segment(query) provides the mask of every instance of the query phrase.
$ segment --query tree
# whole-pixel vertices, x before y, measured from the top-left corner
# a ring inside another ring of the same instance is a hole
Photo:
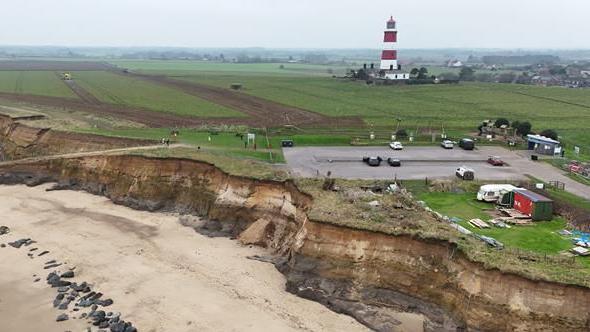
[[[417,68],[412,68],[412,70],[410,72],[411,75],[415,77],[416,76],[418,75],[419,71],[419,69]]]
[[[550,138],[554,140],[558,140],[558,135],[556,131],[552,129],[546,129],[542,131],[541,131],[539,135],[544,136]]]
[[[552,75],[565,75],[566,73],[566,68],[558,65],[555,66],[551,66],[549,70],[549,73]]]
[[[427,76],[428,72],[427,68],[423,67],[422,66],[419,70],[417,79],[425,79],[429,76]]]
[[[474,79],[475,72],[472,68],[468,67],[463,67],[460,72],[459,75],[459,79],[465,81],[473,81]]]
[[[499,118],[495,121],[494,126],[497,128],[499,128],[503,126],[504,125],[506,125],[507,128],[510,124],[509,120],[505,118]]]
[[[406,130],[404,129],[401,129],[397,130],[395,134],[396,134],[396,137],[401,138],[399,139],[404,138],[404,139],[408,137],[408,134]]]
[[[522,122],[518,121],[514,121],[511,126],[516,130],[516,134],[523,136],[530,134],[532,127],[531,123],[527,121]]]

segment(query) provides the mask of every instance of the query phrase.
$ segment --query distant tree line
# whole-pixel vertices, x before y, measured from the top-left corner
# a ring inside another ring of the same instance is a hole
[[[516,120],[511,123],[507,118],[500,117],[496,119],[493,125],[496,128],[513,128],[515,134],[523,137],[534,133],[532,130],[532,124],[528,121],[522,121]],[[553,129],[545,129],[538,133],[539,135],[547,137],[558,141],[558,133]],[[480,135],[483,135],[483,130],[484,124],[481,124],[478,128]]]

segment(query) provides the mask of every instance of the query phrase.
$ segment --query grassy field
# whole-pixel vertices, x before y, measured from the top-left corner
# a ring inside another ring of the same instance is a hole
[[[109,62],[122,68],[149,73],[172,73],[178,75],[189,75],[197,73],[206,73],[215,74],[226,73],[238,76],[281,76],[285,75],[292,76],[325,76],[333,74],[342,75],[351,67],[338,65],[318,65],[291,63],[221,63],[202,61],[174,60],[169,61],[155,60],[132,61],[130,60],[114,60]]]
[[[261,133],[256,135],[256,151],[251,143],[246,149],[244,142],[246,139],[245,134],[243,140],[233,132],[223,132],[215,133],[190,129],[181,129],[178,137],[171,137],[171,143],[180,143],[192,145],[201,148],[201,150],[210,154],[219,155],[241,159],[253,159],[273,163],[280,163],[284,162],[284,157],[280,148],[278,138],[269,139],[270,149],[267,147],[267,143],[265,135]],[[109,130],[93,128],[78,128],[74,131],[110,136],[133,138],[157,140],[170,137],[170,129],[162,128],[139,128],[117,129]]]
[[[189,115],[203,117],[237,117],[244,116],[243,114],[227,108],[184,93],[174,89],[137,79],[129,78],[107,72],[103,72],[85,71],[87,72],[74,72],[73,77],[75,81],[100,100],[104,102],[123,105],[141,107],[157,111],[168,112],[183,115]]]
[[[475,201],[475,192],[460,193],[430,192],[419,194],[417,198],[426,202],[429,207],[438,212],[451,217],[457,217],[463,220],[458,223],[468,229],[478,234],[492,237],[503,243],[508,247],[528,250],[545,254],[555,254],[572,248],[572,244],[570,240],[561,236],[557,232],[566,228],[566,221],[560,218],[556,218],[551,221],[537,222],[530,226],[515,226],[509,229],[498,228],[484,229],[476,228],[467,223],[468,219],[479,218],[485,221],[491,219],[490,215],[484,210],[489,209],[494,209],[492,204]]]
[[[583,90],[570,90],[559,88],[545,88],[515,85],[489,84],[433,85],[413,86],[374,86],[322,77],[271,77],[232,75],[220,73],[214,76],[203,73],[181,78],[185,80],[225,87],[236,81],[244,84],[244,92],[286,104],[296,106],[331,116],[361,116],[370,124],[377,126],[396,124],[399,117],[402,121],[402,126],[410,128],[431,126],[438,129],[443,125],[449,128],[461,128],[474,130],[482,120],[500,117],[532,121],[534,129],[554,128],[559,129],[579,129],[580,121],[590,121],[590,94]],[[546,93],[554,95],[551,100],[541,96]]]
[[[157,60],[113,60],[112,63],[123,68],[150,73],[166,74],[176,79],[228,88],[231,83],[243,83],[245,93],[331,116],[360,116],[370,128],[343,128],[337,131],[310,130],[296,134],[299,145],[330,144],[343,145],[349,143],[351,136],[367,135],[369,130],[385,133],[381,138],[385,139],[399,125],[411,133],[430,129],[436,132],[443,129],[455,138],[474,132],[481,120],[505,117],[511,120],[530,121],[536,131],[550,128],[558,130],[569,158],[590,159],[590,134],[582,125],[590,122],[590,93],[585,89],[550,88],[508,84],[469,83],[453,85],[395,86],[368,86],[364,83],[345,81],[332,78],[332,74],[340,75],[347,70],[346,66],[333,66],[285,63],[246,64],[180,60],[171,61]],[[104,72],[74,72],[74,79],[103,102],[148,108],[157,111],[204,117],[236,117],[244,114],[171,88],[140,80]],[[75,98],[73,94],[53,72],[9,72],[0,72],[0,91],[59,96]],[[581,147],[582,155],[576,158],[572,154],[574,145]]]
[[[0,92],[37,95],[58,97],[77,98],[77,97],[61,80],[54,72],[48,71],[0,71]]]

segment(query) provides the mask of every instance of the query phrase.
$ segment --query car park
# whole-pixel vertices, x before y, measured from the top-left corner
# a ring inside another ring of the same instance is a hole
[[[472,150],[475,148],[475,144],[474,140],[468,138],[464,138],[460,140],[458,146],[465,150]]]
[[[401,142],[396,142],[398,141],[389,143],[389,147],[394,150],[402,150],[403,148],[403,146]]]
[[[464,180],[474,180],[475,176],[475,174],[474,170],[469,168],[465,166],[460,166],[462,167],[457,168],[455,172],[456,176]]]
[[[489,156],[487,160],[487,162],[493,166],[502,166],[504,165],[504,161],[497,156]]]
[[[395,167],[400,167],[401,165],[401,161],[398,159],[392,158],[388,158],[387,161],[390,166]]]
[[[445,148],[446,149],[453,149],[454,145],[454,143],[452,141],[448,140],[443,140],[441,143],[441,147]]]
[[[382,162],[382,158],[378,156],[374,156],[372,157],[365,157],[364,156],[363,161],[370,166],[375,167],[380,166],[381,162]]]

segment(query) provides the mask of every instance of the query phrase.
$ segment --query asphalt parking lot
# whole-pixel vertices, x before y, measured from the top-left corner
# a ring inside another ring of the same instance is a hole
[[[570,179],[560,170],[544,162],[530,160],[530,153],[526,151],[512,151],[502,147],[492,146],[477,147],[474,151],[466,151],[457,147],[451,150],[446,150],[440,147],[433,146],[425,147],[406,147],[401,151],[395,151],[386,146],[384,147],[304,147],[284,148],[283,152],[289,169],[295,176],[308,177],[325,176],[329,170],[333,177],[353,179],[442,179],[455,177],[455,169],[461,166],[466,166],[473,169],[477,180],[484,180],[505,181],[524,179],[529,175],[547,182],[558,181],[564,183],[567,191],[590,200],[590,187]],[[371,167],[362,162],[364,156],[381,156],[384,160],[379,167]],[[502,166],[492,166],[485,161],[491,155],[500,157],[508,165]],[[390,157],[401,160],[401,167],[390,167],[385,160]]]
[[[387,147],[297,147],[283,149],[287,163],[294,174],[298,176],[309,177],[326,174],[329,170],[334,177],[360,179],[390,179],[395,178],[404,179],[444,178],[453,177],[456,168],[464,165],[475,170],[476,178],[491,180],[506,180],[522,178],[523,174],[519,168],[512,165],[514,158],[523,158],[513,154],[508,150],[498,147],[482,147],[472,151],[468,151],[458,148],[446,150],[439,147],[407,147],[400,151],[395,151]],[[379,156],[384,159],[380,167],[370,167],[361,161],[364,156]],[[501,167],[490,166],[486,161],[489,155],[498,155],[509,165]],[[384,161],[390,157],[397,158],[402,162],[402,167],[391,167]]]

